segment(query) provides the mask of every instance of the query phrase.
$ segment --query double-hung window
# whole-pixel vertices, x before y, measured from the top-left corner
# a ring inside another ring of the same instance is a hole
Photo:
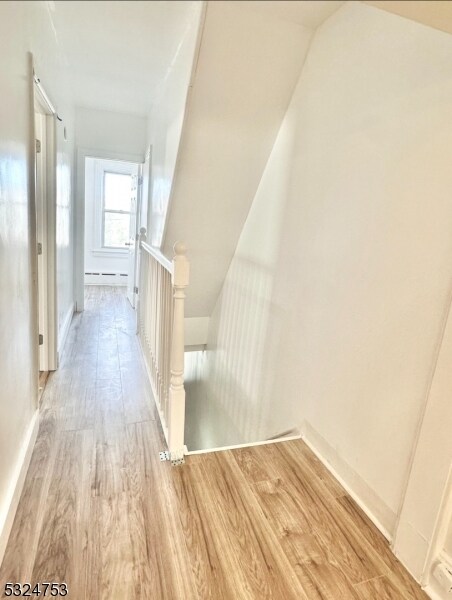
[[[130,224],[132,180],[132,175],[108,171],[104,171],[103,184],[102,213],[102,247],[106,249],[126,249],[126,244],[129,240],[130,234]]]

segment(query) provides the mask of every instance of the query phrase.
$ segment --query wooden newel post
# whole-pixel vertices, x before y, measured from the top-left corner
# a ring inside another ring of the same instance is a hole
[[[185,451],[184,438],[185,410],[184,365],[184,312],[185,290],[189,282],[189,263],[185,255],[186,249],[184,243],[178,242],[174,245],[173,271],[172,278],[174,306],[173,315],[173,323],[170,366],[169,415],[169,436],[168,443],[171,459],[174,465],[182,462]]]

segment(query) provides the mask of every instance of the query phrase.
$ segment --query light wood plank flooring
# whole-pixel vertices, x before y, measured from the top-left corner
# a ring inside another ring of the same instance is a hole
[[[164,446],[137,345],[133,313],[121,289],[88,287],[85,313],[75,316],[59,371],[49,377],[43,397],[41,427],[0,574],[0,594],[6,582],[67,582],[72,600],[192,600],[267,600],[348,600],[411,600],[427,598],[390,552],[385,540],[301,440],[189,457],[185,466],[177,469],[159,461],[158,453]]]

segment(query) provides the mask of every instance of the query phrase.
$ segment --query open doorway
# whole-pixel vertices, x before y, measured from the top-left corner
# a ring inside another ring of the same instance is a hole
[[[34,77],[34,120],[35,170],[34,187],[37,270],[36,283],[36,300],[38,327],[38,344],[39,380],[38,384],[39,398],[41,397],[49,372],[57,369],[58,364],[57,345],[57,308],[56,285],[56,147],[55,139],[56,131],[55,119],[57,118],[55,110],[37,77]]]
[[[141,164],[103,158],[85,157],[85,222],[84,281],[85,285],[125,286],[130,304],[134,307],[137,288],[136,279],[137,243],[141,197]]]

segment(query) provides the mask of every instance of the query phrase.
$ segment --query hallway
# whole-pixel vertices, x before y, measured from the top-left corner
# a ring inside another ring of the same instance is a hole
[[[177,469],[159,461],[158,452],[165,448],[135,336],[134,314],[121,288],[88,287],[85,313],[75,314],[59,370],[50,377],[43,396],[40,430],[0,574],[1,592],[6,582],[66,582],[72,600],[133,600],[246,599],[411,600],[426,597],[389,550],[385,540],[333,478],[300,440],[218,453],[188,456],[186,466]]]

